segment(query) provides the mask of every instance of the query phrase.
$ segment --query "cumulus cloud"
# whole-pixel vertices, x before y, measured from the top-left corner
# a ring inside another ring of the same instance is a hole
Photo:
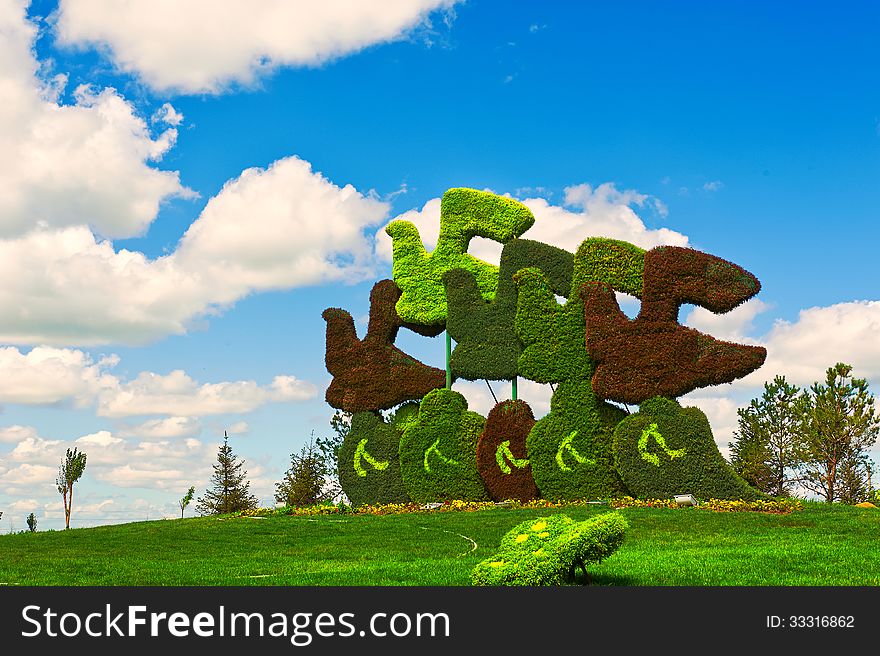
[[[56,30],[59,41],[64,44],[97,46],[105,50],[120,69],[137,75],[155,89],[192,93],[218,93],[231,83],[251,84],[262,74],[280,66],[313,66],[376,44],[401,38],[412,28],[427,21],[429,14],[438,9],[451,8],[457,0],[388,0],[378,3],[344,0],[323,3],[306,0],[265,0],[255,3],[244,0],[189,0],[185,4],[172,0],[153,0],[149,2],[106,0],[60,0]]]
[[[1,347],[0,352],[0,369],[5,373],[0,379],[0,403],[43,404],[66,402],[80,408],[90,405],[101,389],[116,384],[116,378],[106,372],[108,368],[115,365],[118,360],[113,357],[102,358],[96,362],[81,350],[35,347],[25,354],[14,347]]]
[[[74,90],[74,104],[60,105],[57,100],[67,80],[62,73],[45,82],[40,76],[40,67],[32,50],[37,28],[26,19],[26,0],[9,0],[0,12],[0,118],[0,238],[22,235],[37,224],[59,227],[89,223],[97,233],[111,238],[141,235],[155,218],[161,202],[174,196],[193,196],[193,192],[182,185],[177,172],[158,170],[149,164],[161,159],[174,144],[178,133],[172,126],[153,139],[145,121],[137,115],[133,106],[112,89],[97,90],[85,85]]]
[[[746,336],[752,330],[755,317],[769,310],[771,306],[757,298],[753,298],[725,314],[716,314],[702,307],[694,307],[684,319],[683,324],[722,340],[746,343],[754,343],[754,339]]]
[[[312,170],[309,163],[296,157],[288,157],[275,162],[267,169],[251,168],[226,184],[217,196],[211,199],[199,217],[186,232],[173,256],[175,266],[184,271],[197,272],[205,282],[210,304],[230,303],[251,291],[286,288],[340,280],[357,281],[369,278],[373,273],[371,245],[364,236],[364,230],[379,223],[387,216],[389,205],[350,186],[339,187]]]
[[[309,400],[317,395],[317,388],[311,383],[299,380],[292,376],[276,376],[269,386],[261,386],[253,381],[243,381],[199,384],[182,370],[176,370],[166,375],[149,372],[143,372],[130,382],[116,384],[115,388],[102,391],[98,401],[97,415],[107,417],[119,417],[145,415],[199,416],[220,414],[249,412],[268,402]]]
[[[37,432],[33,427],[27,426],[14,425],[12,426],[4,427],[0,428],[0,443],[8,443],[17,444],[29,438],[37,438]]]
[[[648,208],[665,217],[665,207],[659,200],[633,190],[618,190],[613,183],[604,183],[594,188],[586,183],[565,188],[565,199],[563,205],[554,205],[544,198],[538,197],[520,200],[534,213],[535,223],[522,237],[543,242],[574,252],[584,239],[595,235],[627,241],[647,249],[660,245],[688,246],[688,236],[666,228],[649,229],[633,208]],[[436,198],[425,203],[422,208],[408,211],[394,218],[411,221],[418,227],[426,248],[430,251],[435,247],[438,238],[441,200]],[[502,245],[489,240],[477,238],[471,242],[470,253],[489,262],[498,263]],[[384,228],[376,233],[376,253],[379,258],[390,262],[392,258],[391,239],[385,234]]]
[[[124,437],[137,437],[149,440],[162,440],[193,437],[199,434],[202,429],[201,423],[197,418],[191,417],[172,416],[170,417],[150,419],[136,425],[128,425],[119,429],[118,433]]]
[[[339,188],[296,156],[279,160],[267,169],[248,169],[213,197],[172,254],[151,260],[138,252],[115,250],[111,242],[98,240],[86,226],[57,229],[36,228],[24,236],[0,241],[0,277],[6,281],[0,293],[0,341],[21,344],[73,344],[85,346],[106,343],[143,344],[170,334],[184,334],[193,321],[220,310],[249,293],[336,281],[355,282],[373,276],[372,242],[363,233],[387,217],[388,205],[347,185]]]
[[[801,310],[796,321],[777,320],[769,332],[758,340],[768,351],[767,361],[763,367],[744,379],[740,384],[758,387],[778,374],[785,375],[788,381],[803,386],[824,379],[826,369],[838,362],[850,363],[854,368],[854,375],[871,380],[876,388],[880,383],[880,301],[865,301],[839,303],[824,307],[814,307]]]
[[[128,381],[119,378],[111,370],[120,362],[117,356],[107,356],[96,360],[82,350],[36,347],[25,353],[14,347],[0,348],[0,367],[5,373],[0,382],[0,402],[30,405],[68,404],[78,408],[97,407],[97,415],[107,417],[122,417],[146,415],[168,415],[163,418],[152,418],[139,425],[123,429],[126,435],[150,439],[192,436],[201,429],[195,417],[215,414],[247,413],[269,402],[298,402],[314,398],[318,392],[315,385],[291,375],[276,375],[268,385],[259,385],[254,381],[238,381],[200,384],[182,370],[175,370],[165,375],[147,371]],[[21,426],[11,426],[0,430],[0,443],[19,443],[33,435],[33,429]],[[105,433],[98,433],[82,438],[91,443],[110,438]]]
[[[704,191],[713,192],[718,191],[722,189],[725,185],[719,180],[714,180],[716,181],[711,181],[704,183],[702,187]]]

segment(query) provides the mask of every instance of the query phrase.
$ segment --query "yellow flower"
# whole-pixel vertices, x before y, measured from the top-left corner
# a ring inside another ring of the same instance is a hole
[[[536,532],[543,531],[547,526],[547,522],[545,521],[538,521],[532,525],[531,530]]]
[[[529,534],[521,534],[516,537],[515,542],[517,543],[521,543],[527,540],[529,536],[527,535]]]

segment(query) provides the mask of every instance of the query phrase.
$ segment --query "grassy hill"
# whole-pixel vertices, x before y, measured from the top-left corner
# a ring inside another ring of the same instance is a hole
[[[64,531],[0,536],[0,585],[469,585],[471,568],[480,560],[493,554],[503,534],[517,522],[562,511],[580,520],[608,509],[575,506],[561,509],[495,509],[476,512],[419,513],[386,516],[354,515],[303,517],[234,518],[230,517],[155,521]],[[880,510],[807,502],[804,509],[785,516],[752,512],[724,513],[698,509],[628,508],[621,510],[631,525],[624,543],[613,557],[590,569],[594,584],[632,586],[669,585],[880,585]]]

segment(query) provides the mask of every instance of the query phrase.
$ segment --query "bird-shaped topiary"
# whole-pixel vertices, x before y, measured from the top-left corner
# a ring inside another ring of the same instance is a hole
[[[498,267],[480,260],[467,252],[471,238],[480,237],[504,243],[522,234],[534,223],[534,216],[526,206],[512,199],[473,189],[455,188],[447,191],[442,197],[439,236],[435,249],[429,253],[425,249],[417,227],[409,221],[401,220],[392,221],[385,230],[392,239],[393,263],[393,278],[403,292],[397,303],[397,312],[403,321],[428,326],[443,326],[447,317],[446,295],[443,283],[443,274],[450,269],[463,268],[473,274],[483,298],[489,301],[494,297],[498,282]]]
[[[597,280],[584,283],[579,291],[583,303],[587,349],[596,366],[592,381],[593,391],[602,398],[636,405],[654,396],[677,397],[700,387],[730,382],[748,374],[762,365],[766,357],[765,348],[721,341],[678,323],[679,306],[686,303],[702,306],[717,314],[729,311],[753,296],[760,290],[760,284],[754,276],[740,267],[717,257],[688,248],[661,246],[645,254],[644,278],[641,309],[635,320],[629,320],[619,307],[612,286]]]
[[[515,326],[520,339],[525,346],[519,360],[519,368],[523,376],[540,383],[558,383],[551,400],[550,412],[533,427],[527,439],[527,451],[535,481],[542,495],[550,499],[598,499],[621,493],[625,490],[613,464],[612,433],[614,426],[626,416],[625,411],[598,398],[591,388],[593,365],[585,345],[582,301],[576,290],[584,281],[600,279],[608,282],[620,291],[636,295],[641,291],[643,250],[626,242],[592,237],[584,242],[576,252],[571,293],[565,305],[559,305],[544,274],[536,268],[523,269],[514,276],[519,292]]]
[[[326,400],[332,407],[353,413],[391,408],[405,401],[421,399],[428,391],[445,385],[445,371],[421,363],[394,346],[396,336],[403,323],[396,314],[395,305],[401,293],[394,281],[384,280],[376,283],[371,292],[368,330],[363,340],[358,339],[353,319],[347,311],[337,308],[328,308],[322,315],[326,322],[326,366],[333,378],[326,392]]]

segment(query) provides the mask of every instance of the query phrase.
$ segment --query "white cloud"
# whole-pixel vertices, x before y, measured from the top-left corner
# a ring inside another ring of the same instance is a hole
[[[37,432],[33,427],[27,426],[14,425],[12,426],[4,427],[0,428],[0,443],[8,443],[17,444],[29,438],[34,438],[37,436]]]
[[[335,281],[359,281],[373,276],[372,248],[364,236],[364,230],[381,222],[387,216],[389,205],[369,195],[365,196],[349,185],[340,188],[318,173],[312,172],[310,163],[295,157],[275,161],[268,169],[247,169],[235,180],[226,183],[220,193],[210,200],[200,216],[187,231],[173,257],[176,266],[185,271],[198,272],[207,285],[208,302],[216,304],[233,302],[250,291],[286,288]]]
[[[241,435],[249,433],[250,427],[246,421],[238,421],[233,424],[226,429],[227,433],[231,435]]]
[[[6,281],[0,292],[0,341],[21,344],[95,345],[108,342],[142,344],[170,334],[184,334],[192,322],[253,292],[338,281],[354,282],[374,276],[372,244],[363,231],[387,217],[388,205],[349,186],[337,187],[302,160],[292,157],[277,161],[267,169],[248,169],[238,178],[227,183],[188,230],[174,254],[148,260],[142,253],[115,249],[109,241],[98,241],[86,226],[54,230],[38,228],[17,239],[0,240],[0,278]]]
[[[720,180],[717,180],[704,183],[702,187],[704,191],[713,192],[718,191],[722,189],[724,185]]]
[[[107,368],[116,364],[115,358],[104,358],[95,363],[84,351],[43,347],[35,347],[25,354],[13,347],[1,347],[0,352],[0,369],[4,374],[0,379],[0,403],[45,404],[67,402],[79,407],[89,406],[102,388],[115,384],[115,378],[106,372]]]
[[[684,319],[683,324],[722,340],[749,343],[754,343],[753,339],[746,336],[751,330],[756,316],[767,311],[771,306],[757,298],[753,298],[725,314],[716,314],[702,307],[694,307]]]
[[[176,127],[183,123],[184,115],[174,108],[171,104],[166,102],[157,110],[151,118],[151,121],[157,123],[164,123],[171,126]]]
[[[84,447],[93,446],[105,448],[124,443],[124,440],[113,436],[111,432],[104,430],[89,434],[81,437],[76,440],[76,444],[81,445]]]
[[[551,205],[545,198],[527,198],[522,201],[535,215],[535,224],[523,234],[523,238],[544,242],[574,252],[585,238],[600,236],[628,241],[648,250],[661,244],[684,246],[688,245],[688,237],[667,228],[649,229],[632,207],[653,207],[661,216],[665,216],[665,207],[659,200],[632,190],[619,191],[612,183],[604,183],[595,188],[585,184],[567,187],[565,191],[565,206]],[[413,222],[417,227],[427,250],[433,250],[438,239],[441,199],[435,198],[425,203],[422,208],[408,211],[394,218]],[[498,263],[502,245],[485,239],[477,238],[472,241],[468,252],[488,262]],[[389,262],[393,259],[391,241],[382,228],[376,234],[376,253],[379,258]]]
[[[185,93],[218,93],[231,83],[252,84],[261,74],[280,66],[313,66],[376,44],[401,38],[410,29],[424,22],[433,10],[452,7],[456,0],[384,0],[380,3],[345,0],[318,2],[306,0],[262,0],[256,3],[245,0],[190,0],[183,4],[175,0],[153,0],[147,2],[108,0],[60,0],[57,32],[60,43],[78,45],[95,44],[105,49],[119,69],[139,75],[147,83],[158,90],[174,90]]]
[[[126,426],[117,431],[124,437],[138,437],[150,440],[164,440],[176,438],[189,438],[199,434],[202,430],[202,426],[199,420],[193,417],[172,416],[164,418],[151,419],[134,426]]]
[[[249,412],[268,402],[275,401],[301,401],[316,397],[317,389],[314,385],[291,376],[276,376],[270,385],[263,387],[252,381],[243,381],[199,384],[182,370],[176,370],[166,375],[143,371],[134,381],[122,383],[101,393],[98,404],[97,415],[107,417],[120,417],[142,415],[202,416],[207,415]]]
[[[40,79],[40,67],[32,50],[37,28],[25,18],[26,0],[7,0],[0,13],[0,143],[0,238],[25,234],[37,224],[60,227],[88,222],[97,232],[108,237],[127,237],[142,234],[154,219],[163,200],[175,196],[192,196],[192,192],[181,185],[177,172],[156,170],[149,163],[160,160],[174,144],[178,133],[172,126],[154,139],[144,120],[137,116],[133,106],[112,89],[96,90],[84,85],[74,91],[74,104],[62,105],[56,102],[67,79],[60,73],[47,82]]]
[[[802,386],[824,380],[826,369],[840,361],[852,365],[855,376],[871,380],[875,389],[880,383],[880,301],[854,301],[823,307],[814,307],[801,310],[796,321],[777,320],[769,332],[758,341],[767,348],[768,355],[764,366],[740,381],[739,385],[757,387],[777,375],[784,375],[789,382]]]

